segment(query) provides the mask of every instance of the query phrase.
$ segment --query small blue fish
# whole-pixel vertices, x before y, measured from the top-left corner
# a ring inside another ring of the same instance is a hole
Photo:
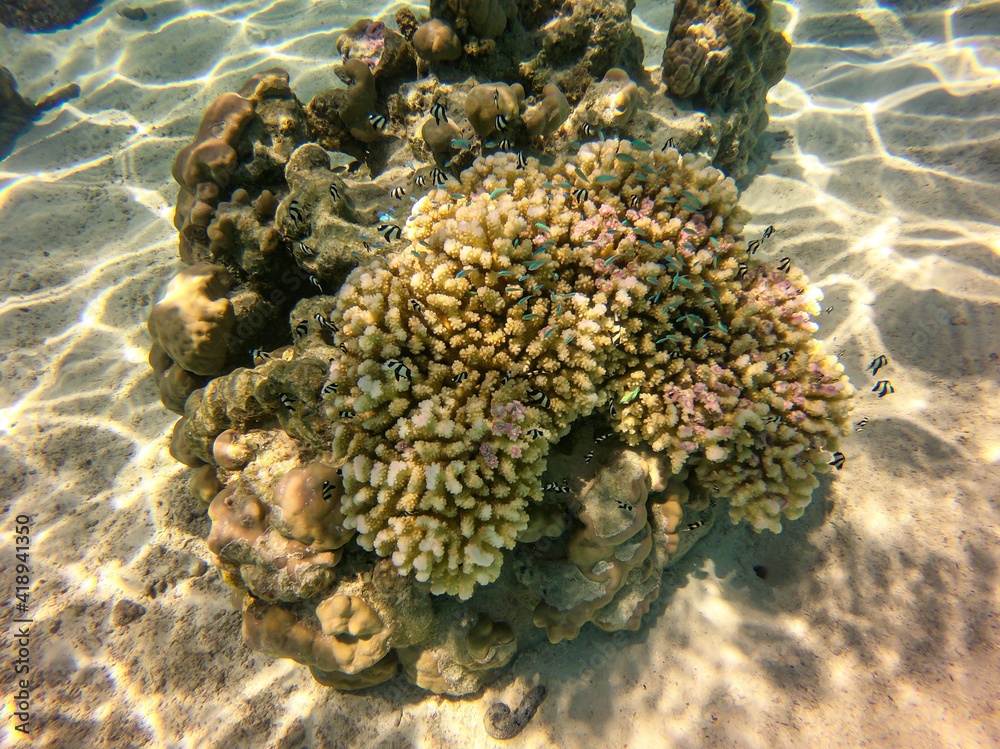
[[[494,200],[501,195],[509,191],[509,188],[505,187],[501,187],[494,190],[490,193],[489,198],[492,200]]]
[[[530,271],[532,271],[548,262],[548,260],[544,260],[540,261],[535,261],[530,264],[527,269]]]
[[[456,138],[451,141],[452,148],[468,149],[471,144],[467,139],[461,138]]]
[[[527,320],[529,319],[533,319],[537,318],[541,316],[540,314],[530,313],[523,315],[523,319]]]
[[[565,338],[565,343],[569,343],[575,338],[576,334],[576,332],[574,332],[570,334],[570,335],[566,340]]]
[[[456,278],[460,278],[464,275],[473,271],[475,269],[471,268],[464,268],[464,269],[456,273]]]

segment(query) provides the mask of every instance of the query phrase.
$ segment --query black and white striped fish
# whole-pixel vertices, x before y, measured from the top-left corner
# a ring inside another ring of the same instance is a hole
[[[786,351],[776,356],[776,358],[786,363],[791,359],[793,355],[791,351]]]
[[[594,452],[592,449],[585,457],[585,463],[589,464],[593,458],[594,456]]]
[[[392,224],[382,224],[378,226],[378,231],[389,241],[398,240],[401,236],[401,229],[398,225]]]
[[[614,402],[613,397],[610,402],[610,406],[609,413],[611,418],[615,419],[618,415],[617,409]]]
[[[304,256],[309,257],[313,257],[315,254],[315,252],[303,242],[297,242],[297,247]]]
[[[499,131],[503,130],[507,127],[508,123],[508,118],[502,114],[498,114],[495,118],[494,123],[495,129]]]
[[[284,393],[280,393],[278,398],[280,403],[288,410],[292,410],[294,406],[295,398]]]
[[[390,190],[390,196],[396,199],[402,199],[405,195],[405,188],[396,186]]]
[[[544,409],[548,408],[550,404],[550,399],[546,394],[533,388],[529,387],[527,391],[527,397],[530,402]]]
[[[737,267],[738,271],[736,275],[736,279],[741,279],[746,273],[748,269],[748,265],[744,262],[738,262]]]
[[[347,410],[340,410],[339,413],[340,418],[353,418],[354,412]]]
[[[532,438],[536,438],[544,436],[543,430],[536,428],[534,428],[527,431],[526,434]]]
[[[762,235],[762,239],[765,240],[769,238],[774,232],[774,226],[770,224],[765,230]]]
[[[330,183],[329,190],[331,197],[334,201],[339,201],[341,197],[340,192],[335,183]]]
[[[376,130],[384,130],[388,122],[387,118],[383,114],[376,113],[369,115],[369,121]]]
[[[306,320],[302,320],[297,323],[294,329],[295,335],[299,337],[303,337],[308,334],[308,324]]]
[[[626,205],[631,209],[635,209],[639,207],[641,203],[641,200],[638,196],[634,195],[628,197],[626,201]]]
[[[587,137],[592,137],[596,134],[596,130],[588,123],[584,122],[581,128],[583,134]]]
[[[610,432],[599,436],[595,438],[595,443],[600,443],[608,439],[614,435]]]
[[[338,383],[326,383],[321,390],[321,395],[325,396],[338,391]]]
[[[447,182],[448,178],[446,173],[438,167],[434,167],[430,173],[430,180],[437,186],[443,185]]]
[[[469,377],[468,372],[463,372],[459,374],[452,378],[452,382],[456,383],[460,383]]]
[[[578,202],[582,202],[586,200],[587,196],[587,190],[583,186],[573,191],[572,195]]]
[[[297,200],[293,200],[289,203],[288,210],[288,215],[295,224],[303,223],[303,214],[300,205]]]
[[[441,101],[437,101],[431,106],[430,113],[434,118],[436,124],[440,125],[442,121],[448,122],[447,111],[445,107]]]
[[[685,531],[691,531],[701,527],[705,525],[705,520],[701,520],[696,522],[687,524]]]
[[[868,417],[864,417],[855,424],[855,431],[858,432],[862,430],[868,423],[869,420]]]
[[[504,138],[499,141],[498,145],[498,149],[502,151],[509,151],[513,148],[513,144],[510,139]]]
[[[522,169],[527,167],[527,160],[523,153],[518,152],[516,161],[517,167]]]
[[[404,378],[408,380],[412,380],[412,371],[401,361],[397,359],[388,359],[385,364],[395,375],[397,381]]]
[[[334,486],[330,481],[324,480],[322,484],[322,498],[327,501],[331,499],[333,495]]]
[[[782,272],[786,272],[790,270],[791,264],[791,258],[787,257],[783,257],[777,266],[777,270]]]
[[[564,478],[562,484],[558,484],[555,482],[551,482],[543,486],[543,491],[551,491],[561,493],[569,493],[570,489],[568,485],[567,479]]]
[[[329,330],[334,333],[339,332],[339,327],[321,313],[315,313],[314,318],[320,326]]]
[[[266,361],[272,358],[270,354],[266,352],[259,349],[252,349],[250,353],[251,353],[252,360],[256,361],[258,358],[262,361]]]
[[[760,246],[760,240],[753,240],[748,244],[747,248],[748,254],[752,255],[756,253]]]
[[[323,292],[322,286],[320,282],[316,277],[309,273],[308,278],[309,282],[314,286],[321,292]]]
[[[418,187],[424,187],[426,184],[426,176],[420,175],[415,178],[415,182]]]
[[[418,312],[422,310],[422,305],[416,300],[412,299],[411,298],[410,303],[414,310]]]

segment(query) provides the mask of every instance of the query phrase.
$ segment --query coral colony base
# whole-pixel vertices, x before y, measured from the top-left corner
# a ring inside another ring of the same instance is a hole
[[[397,21],[409,39],[367,19],[349,30],[340,48],[359,52],[337,71],[348,87],[324,93],[303,108],[280,69],[262,73],[210,105],[194,140],[179,153],[173,174],[180,184],[176,218],[185,270],[172,280],[150,314],[151,362],[165,405],[183,415],[174,429],[171,454],[193,469],[190,491],[209,508],[211,548],[230,583],[245,592],[243,635],[252,648],[307,665],[319,682],[347,690],[376,685],[402,669],[411,681],[438,694],[468,695],[498,676],[520,647],[575,637],[588,621],[605,630],[635,629],[659,592],[662,571],[690,549],[725,507],[731,520],[780,533],[782,518],[799,518],[846,425],[852,390],[839,363],[813,337],[820,295],[794,267],[771,268],[748,251],[736,184],[692,147],[720,141],[710,121],[675,111],[662,91],[651,98],[622,69],[610,68],[580,92],[575,107],[554,81],[539,82],[534,96],[523,84],[417,81],[380,90],[380,66],[391,58],[393,81],[403,67],[452,63],[463,27],[437,17],[421,26],[403,13]],[[465,24],[523,31],[517,6],[501,7],[509,29],[470,14]],[[665,128],[671,140],[657,149],[649,143]]]

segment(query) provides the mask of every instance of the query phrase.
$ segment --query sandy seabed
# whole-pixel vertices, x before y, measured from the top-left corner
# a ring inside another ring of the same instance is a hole
[[[185,491],[184,470],[166,452],[173,416],[160,405],[148,366],[145,321],[151,300],[180,266],[171,216],[176,191],[168,167],[211,100],[259,70],[280,64],[303,102],[330,83],[338,28],[377,9],[287,0],[195,4],[164,0],[144,4],[152,19],[140,25],[117,16],[114,2],[75,29],[35,37],[0,28],[2,55],[30,99],[75,80],[83,95],[40,120],[0,166],[0,560],[1,744],[30,745],[14,731],[14,517],[31,512],[31,747],[283,747],[473,748],[497,746],[483,731],[483,712],[497,698],[512,704],[535,682],[547,685],[548,699],[512,747],[972,747],[999,746],[1000,404],[1000,3],[887,2],[880,5],[833,0],[775,5],[775,17],[794,44],[786,79],[771,91],[771,124],[742,204],[756,214],[747,237],[775,225],[767,259],[790,258],[826,291],[820,334],[840,356],[859,391],[853,421],[868,421],[843,442],[844,470],[826,476],[805,516],[776,536],[722,523],[665,578],[663,591],[638,632],[607,634],[588,627],[575,641],[519,653],[509,674],[473,700],[440,699],[398,680],[358,695],[322,688],[298,665],[256,654],[243,644],[234,596],[210,563],[207,518]],[[652,66],[659,62],[670,11],[649,0],[635,10]],[[127,624],[111,608],[126,598],[146,611]],[[870,388],[885,377],[896,391],[880,399]],[[882,353],[889,361],[874,379],[865,367]]]

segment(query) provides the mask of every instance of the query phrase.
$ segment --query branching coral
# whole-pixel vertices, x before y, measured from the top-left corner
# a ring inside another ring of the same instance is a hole
[[[605,404],[614,428],[633,444],[647,443],[669,456],[675,473],[687,467],[732,499],[730,518],[778,531],[782,514],[796,518],[807,503],[824,450],[833,445],[845,422],[851,389],[836,361],[811,339],[817,303],[800,272],[770,272],[748,255],[740,233],[747,214],[736,206],[736,186],[699,156],[652,152],[647,144],[609,141],[585,145],[575,159],[545,169],[532,159],[521,169],[514,155],[502,153],[479,159],[461,177],[417,202],[403,233],[409,244],[348,276],[331,314],[338,354],[331,365],[326,415],[334,421],[333,460],[343,464],[345,527],[357,529],[359,542],[439,592],[466,597],[499,574],[503,553],[528,526],[528,502],[542,500],[541,476],[549,444],[567,432],[573,421]]]

